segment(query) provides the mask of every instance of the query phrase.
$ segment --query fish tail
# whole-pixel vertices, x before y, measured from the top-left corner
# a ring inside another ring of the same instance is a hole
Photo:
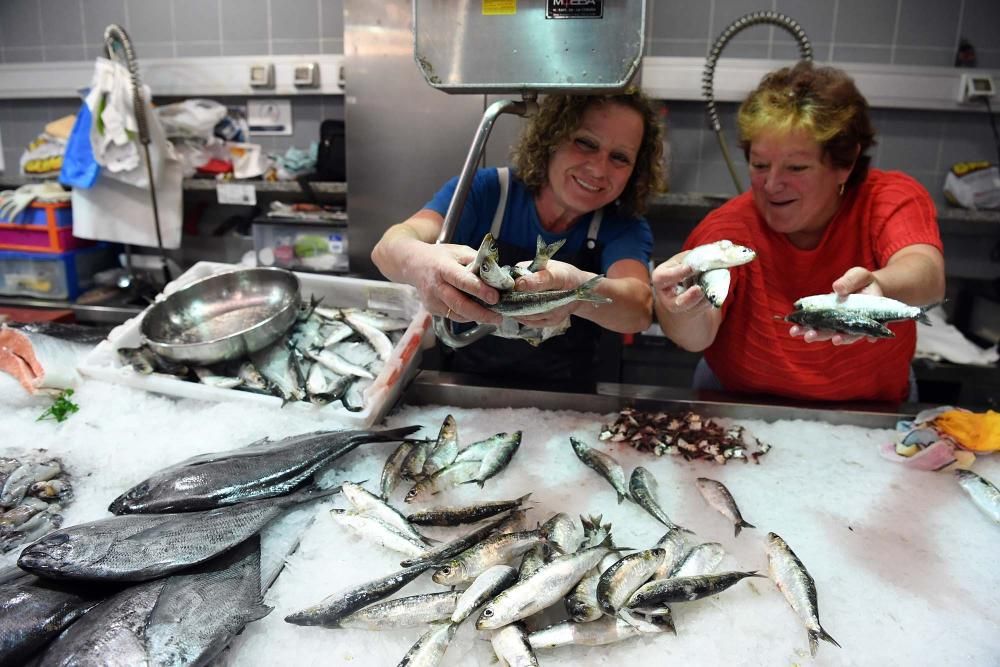
[[[738,537],[740,533],[742,528],[755,528],[757,527],[741,519],[739,523],[735,524],[735,537]]]
[[[616,491],[618,498],[618,504],[621,504],[626,498],[630,497],[626,494],[621,493],[616,490]]]
[[[811,655],[815,657],[818,647],[818,640],[822,639],[840,648],[842,647],[838,642],[823,629],[820,626],[819,630],[808,630],[808,635]]]
[[[406,440],[406,436],[411,435],[423,427],[416,425],[397,428],[371,432],[376,442],[397,441]]]
[[[611,303],[612,299],[593,293],[599,281],[605,277],[602,275],[598,275],[578,286],[574,291],[577,300],[598,303]]]
[[[947,302],[947,298],[935,303],[920,307],[920,312],[916,319],[920,323],[930,326],[932,325],[930,318],[925,314],[930,310]]]
[[[283,502],[288,505],[296,505],[330,496],[335,495],[341,492],[341,485],[329,488],[325,488],[313,484],[282,498]]]

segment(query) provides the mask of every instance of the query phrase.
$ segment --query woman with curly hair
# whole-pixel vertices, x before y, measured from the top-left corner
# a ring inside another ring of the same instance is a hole
[[[650,195],[664,189],[663,136],[656,108],[639,90],[631,89],[622,94],[603,96],[547,96],[525,127],[513,154],[513,169],[481,169],[476,174],[451,244],[435,244],[458,180],[450,180],[421,211],[389,229],[372,251],[372,260],[388,279],[414,285],[429,312],[460,322],[501,323],[501,317],[479,303],[496,304],[500,294],[467,269],[486,233],[494,229],[501,263],[511,265],[534,258],[539,235],[546,244],[565,242],[544,270],[519,278],[514,289],[528,291],[572,289],[602,274],[593,292],[611,300],[607,303],[575,302],[544,314],[517,318],[518,323],[531,328],[558,327],[576,315],[569,330],[534,347],[521,340],[490,336],[446,356],[448,370],[505,376],[573,380],[592,380],[600,327],[623,333],[635,333],[650,326],[652,301],[648,265],[653,241],[649,225],[642,216]]]
[[[914,321],[890,324],[895,336],[852,345],[864,337],[788,324],[781,320],[801,297],[833,292],[842,297],[855,293],[885,296],[919,307],[942,300],[945,287],[944,262],[934,203],[925,189],[909,175],[870,168],[866,151],[875,143],[868,103],[847,74],[838,69],[804,62],[768,74],[743,102],[738,115],[741,144],[749,164],[751,189],[707,215],[686,240],[684,251],[655,268],[653,276],[656,315],[666,335],[684,349],[705,353],[695,373],[695,388],[826,401],[867,401],[898,402],[916,399],[910,365],[917,341]],[[697,285],[677,295],[674,287],[694,273],[682,260],[691,248],[725,239],[757,251],[756,261],[731,269],[730,293],[720,309],[712,306]]]

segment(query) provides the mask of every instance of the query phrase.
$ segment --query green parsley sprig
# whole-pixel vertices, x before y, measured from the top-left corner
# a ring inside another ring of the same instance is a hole
[[[65,389],[57,395],[52,405],[48,408],[38,417],[36,421],[40,421],[48,419],[52,419],[58,422],[63,422],[72,414],[79,411],[79,406],[69,398],[74,394],[74,389]]]

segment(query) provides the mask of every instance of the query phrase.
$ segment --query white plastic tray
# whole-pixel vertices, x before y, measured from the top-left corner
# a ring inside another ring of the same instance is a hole
[[[422,307],[413,288],[387,282],[305,273],[295,273],[300,282],[302,300],[323,297],[322,305],[329,307],[351,307],[378,310],[411,319],[410,325],[396,345],[384,368],[364,394],[365,409],[358,412],[347,411],[339,402],[321,406],[302,401],[288,403],[283,410],[323,411],[348,426],[366,428],[380,421],[398,399],[404,387],[417,372],[424,347],[433,341],[429,314]],[[120,347],[136,347],[141,344],[140,323],[148,309],[116,328],[86,357],[78,368],[83,375],[114,383],[122,384],[153,392],[183,397],[217,401],[242,401],[281,406],[280,398],[231,389],[224,389],[182,380],[163,374],[142,375],[120,362],[117,352]],[[157,298],[158,301],[189,283],[218,272],[239,268],[234,265],[200,261],[174,281],[168,284]]]

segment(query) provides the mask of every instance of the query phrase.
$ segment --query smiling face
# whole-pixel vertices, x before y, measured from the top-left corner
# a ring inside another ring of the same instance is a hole
[[[564,228],[580,216],[603,207],[615,201],[624,190],[632,174],[643,137],[643,119],[638,111],[619,104],[607,103],[589,107],[584,113],[580,126],[551,155],[548,165],[548,180],[538,196],[539,215],[545,228]]]
[[[823,153],[820,144],[805,130],[797,129],[785,132],[765,131],[752,140],[749,151],[751,186],[755,205],[769,227],[776,232],[786,234],[795,246],[806,249],[815,247],[821,239],[824,231],[836,212],[840,201],[839,189],[849,176],[851,168],[835,168]]]

